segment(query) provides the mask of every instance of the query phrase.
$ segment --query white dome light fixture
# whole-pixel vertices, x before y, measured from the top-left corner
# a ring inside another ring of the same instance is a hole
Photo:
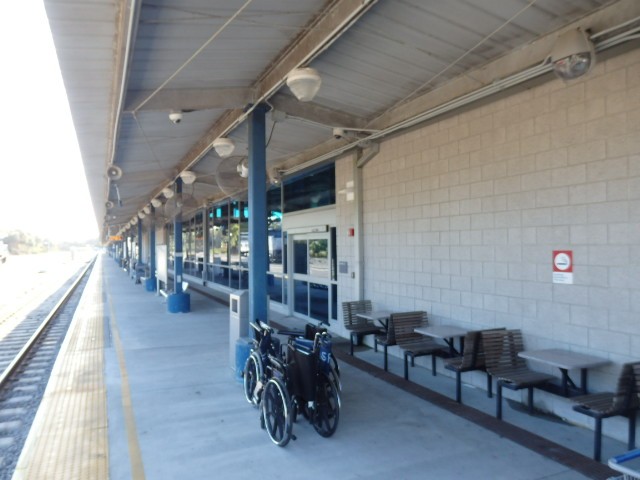
[[[551,60],[554,72],[558,77],[564,80],[571,80],[587,74],[591,70],[595,64],[595,50],[593,44],[582,29],[578,28],[569,31],[559,36],[551,52]]]
[[[174,192],[171,188],[167,187],[166,187],[162,189],[162,194],[168,199],[172,198],[174,196]]]
[[[214,140],[212,145],[218,155],[223,158],[229,157],[233,152],[235,148],[235,144],[230,138],[220,137]]]
[[[151,205],[155,208],[159,208],[162,204],[162,202],[161,200],[157,198],[153,198],[151,201]]]
[[[192,171],[186,170],[182,172],[179,175],[182,180],[184,184],[190,185],[194,183],[197,177],[197,175]]]
[[[144,219],[146,216],[146,215],[143,211],[139,211],[141,212],[138,212],[138,216],[140,219]]]
[[[321,84],[321,78],[317,70],[309,67],[305,68],[297,68],[292,70],[287,77],[286,84],[299,101],[306,102],[311,101],[319,91]]]
[[[143,208],[143,212],[148,215],[149,214],[151,213],[151,207],[148,205],[147,205]]]

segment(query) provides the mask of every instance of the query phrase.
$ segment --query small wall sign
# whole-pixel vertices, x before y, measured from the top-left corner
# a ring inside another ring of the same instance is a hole
[[[552,277],[553,283],[564,284],[573,284],[573,254],[571,250],[557,250],[553,252],[553,272]]]

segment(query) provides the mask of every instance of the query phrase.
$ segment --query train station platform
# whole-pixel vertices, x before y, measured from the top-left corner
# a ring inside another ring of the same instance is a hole
[[[391,359],[390,374],[381,370],[382,356],[362,347],[353,358],[348,355],[348,342],[337,341],[335,349],[340,362],[343,388],[339,427],[333,438],[321,438],[303,418],[293,426],[297,439],[284,448],[276,447],[260,427],[258,412],[245,401],[242,389],[229,364],[229,307],[191,290],[191,313],[169,314],[164,299],[135,284],[109,257],[102,255],[96,262],[14,475],[13,479],[153,479],[270,478],[409,479],[416,478],[576,480],[586,478],[606,478],[615,473],[590,459],[594,432],[542,415],[528,415],[514,405],[507,407],[504,423],[492,418],[496,400],[486,398],[486,392],[468,388],[464,392],[465,406],[453,402],[454,380],[444,375],[432,376],[426,369],[412,368],[412,383],[402,380],[399,359]],[[603,458],[624,452],[625,445],[605,437]]]

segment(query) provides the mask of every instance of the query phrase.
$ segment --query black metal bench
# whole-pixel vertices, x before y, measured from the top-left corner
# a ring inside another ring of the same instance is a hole
[[[640,362],[624,364],[620,375],[618,379],[616,391],[598,393],[572,398],[573,402],[578,403],[572,408],[577,412],[587,415],[595,419],[594,450],[593,460],[600,461],[601,453],[602,419],[617,416],[624,416],[628,418],[628,450],[635,449],[635,436],[637,411],[640,406],[640,401],[638,397],[640,390]]]
[[[527,366],[526,361],[518,356],[519,352],[523,351],[523,344],[522,333],[518,330],[500,330],[496,331],[486,331],[482,333],[482,342],[484,347],[486,368],[488,374],[497,379],[496,414],[497,419],[502,419],[502,388],[505,387],[513,390],[528,389],[528,404],[529,412],[533,413],[533,388],[544,384],[555,377],[551,375],[531,370]]]
[[[390,320],[393,325],[396,344],[403,350],[404,366],[404,379],[409,380],[408,368],[409,358],[411,361],[411,367],[415,366],[415,358],[421,356],[431,356],[432,362],[432,374],[436,376],[436,356],[448,357],[449,353],[448,347],[438,343],[433,339],[415,332],[416,328],[428,325],[427,313],[423,311],[414,311],[410,312],[396,313],[392,314]]]
[[[380,326],[376,326],[374,323],[357,316],[361,313],[370,313],[372,309],[370,300],[362,300],[358,301],[351,301],[343,302],[343,319],[345,328],[350,332],[350,354],[353,355],[354,339],[356,344],[361,344],[363,335],[374,335],[383,333],[384,329]]]
[[[482,339],[482,332],[505,330],[504,328],[499,328],[495,329],[470,331],[465,335],[464,342],[463,356],[449,358],[444,360],[444,365],[446,369],[453,371],[456,375],[456,401],[461,404],[461,374],[466,372],[475,371],[485,371],[487,379],[487,396],[492,399],[492,380],[491,376],[486,369],[485,354]]]

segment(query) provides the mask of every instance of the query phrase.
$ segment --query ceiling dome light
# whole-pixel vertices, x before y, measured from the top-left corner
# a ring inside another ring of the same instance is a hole
[[[296,68],[289,73],[286,80],[286,84],[299,101],[306,102],[311,101],[315,96],[319,90],[321,85],[321,78],[318,72],[312,68]]]
[[[143,211],[139,211],[141,212],[138,212],[138,216],[140,219],[144,219],[146,215]]]
[[[151,207],[148,205],[147,205],[143,208],[143,212],[148,215],[149,214],[151,213]]]
[[[230,138],[220,137],[213,141],[213,147],[218,155],[223,158],[229,157],[233,152],[235,148],[235,144]]]
[[[174,192],[171,188],[167,187],[166,187],[162,189],[162,194],[168,199],[173,197],[174,196]]]
[[[154,208],[158,208],[162,205],[162,201],[161,200],[157,198],[153,198],[151,201],[151,203]]]
[[[579,28],[569,31],[559,36],[551,52],[551,60],[555,74],[563,80],[569,80],[577,78],[588,73],[595,64],[595,52],[593,43],[588,39],[586,34]]]
[[[183,171],[179,175],[182,180],[184,184],[190,185],[194,183],[197,177],[195,173],[191,171],[187,170]]]

